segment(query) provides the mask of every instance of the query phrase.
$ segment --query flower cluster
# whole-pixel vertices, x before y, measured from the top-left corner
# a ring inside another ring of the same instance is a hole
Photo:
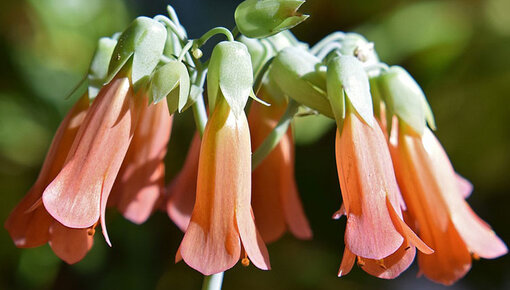
[[[358,34],[336,32],[310,48],[286,30],[308,18],[295,12],[304,1],[263,0],[248,0],[239,5],[235,15],[239,31],[244,35],[237,38],[226,28],[214,28],[198,39],[189,40],[170,6],[170,19],[160,15],[153,18],[139,17],[122,33],[100,41],[88,75],[89,87],[63,120],[54,138],[38,178],[26,196],[12,212],[5,225],[17,247],[34,247],[49,243],[56,255],[70,264],[80,261],[91,248],[96,227],[99,223],[107,243],[111,245],[106,229],[105,212],[107,207],[115,207],[130,221],[141,225],[157,208],[166,210],[170,218],[185,234],[175,257],[206,276],[231,269],[240,260],[264,270],[271,269],[266,244],[278,240],[287,230],[299,239],[312,239],[312,232],[299,196],[294,174],[294,142],[290,124],[300,108],[336,120],[336,162],[343,203],[333,218],[346,216],[345,247],[338,276],[348,275],[355,263],[372,276],[387,279],[395,278],[411,265],[417,253],[421,273],[433,281],[449,285],[464,276],[471,267],[472,257],[495,258],[507,253],[507,248],[490,227],[475,214],[464,199],[472,192],[472,185],[455,172],[444,150],[431,131],[435,128],[432,112],[420,87],[402,67],[390,67],[379,61],[373,45]],[[165,158],[174,115],[193,108],[197,128],[182,171],[165,187]],[[218,32],[229,39],[216,44],[208,61],[202,63],[200,46]],[[207,110],[203,93],[207,81]]]

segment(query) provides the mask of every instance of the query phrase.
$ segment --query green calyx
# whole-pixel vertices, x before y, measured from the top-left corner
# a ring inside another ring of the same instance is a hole
[[[161,23],[153,19],[145,17],[137,17],[121,35],[113,52],[108,71],[108,76],[105,82],[110,82],[121,69],[125,65],[129,63],[128,60],[132,59],[131,77],[131,81],[136,88],[148,80],[153,71],[157,66],[162,55],[165,46],[167,35],[167,31]]]
[[[424,131],[427,122],[432,129],[435,129],[435,123],[432,111],[421,88],[406,70],[398,66],[392,66],[386,71],[384,71],[377,77],[376,82],[382,98],[386,104],[387,116],[389,121],[394,114],[398,117],[400,121],[405,123],[417,133],[421,135]],[[391,130],[391,122],[388,122],[388,130]]]
[[[335,118],[326,95],[326,73],[322,66],[320,60],[303,48],[297,47],[287,47],[280,51],[273,61],[268,73],[271,83],[277,85],[281,92],[300,103],[315,110],[328,117]]]
[[[251,38],[263,38],[291,28],[297,25],[307,19],[310,15],[304,15],[297,12],[298,8],[306,1],[300,0],[247,0],[238,5],[235,12],[235,19],[237,27],[242,34]]]
[[[243,43],[235,41],[224,41],[217,44],[214,48],[210,59],[207,77],[207,86],[209,101],[209,109],[212,112],[219,96],[223,96],[235,115],[244,114],[244,108],[247,102],[248,98],[252,92],[253,80],[253,74],[251,58],[247,48]]]
[[[358,114],[368,125],[373,126],[374,121],[372,101],[368,77],[361,62],[353,56],[346,56],[340,55],[329,60],[327,66],[327,92],[331,107],[336,119],[339,130],[341,130],[343,122],[345,118],[347,109],[347,100],[352,106],[352,107]]]
[[[150,88],[150,95],[154,104],[166,97],[170,113],[173,114],[177,109],[180,113],[187,103],[190,90],[190,80],[187,68],[182,62],[173,60],[158,68],[151,77]]]

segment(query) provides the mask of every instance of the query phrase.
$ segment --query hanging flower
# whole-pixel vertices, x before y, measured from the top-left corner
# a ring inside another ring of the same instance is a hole
[[[164,160],[171,131],[172,121],[172,116],[170,116],[166,102],[160,102],[156,104],[148,105],[145,103],[140,115],[132,141],[112,190],[111,196],[108,201],[108,206],[116,206],[123,214],[125,218],[137,224],[145,222],[157,205],[157,203],[162,197],[164,186],[164,177],[165,169]]]
[[[344,205],[342,210],[335,217],[345,214],[347,218],[347,224],[345,234],[345,243],[346,247],[341,267],[338,276],[347,275],[353,265],[355,256],[358,256],[358,265],[367,272],[378,277],[388,279],[396,277],[412,263],[415,253],[414,247],[427,254],[434,252],[428,246],[424,244],[404,222],[401,209],[403,204],[393,171],[389,150],[382,131],[378,125],[370,126],[366,123],[354,112],[348,109],[343,124],[342,134],[337,130],[336,146],[337,166]]]
[[[44,206],[50,215],[63,225],[70,228],[86,229],[94,227],[100,219],[103,234],[108,244],[111,244],[106,231],[105,220],[105,212],[107,200],[131,141],[139,113],[144,104],[133,95],[129,79],[125,77],[117,77],[101,90],[89,109],[78,131],[66,158],[65,165],[43,192],[42,199]]]
[[[435,253],[428,255],[418,254],[418,261],[421,273],[431,280],[447,285],[451,284],[464,276],[469,270],[471,266],[471,256],[491,259],[507,254],[507,247],[488,225],[476,215],[464,199],[471,191],[470,184],[460,178],[455,172],[443,148],[430,130],[426,128],[422,136],[400,121],[393,131],[390,140],[390,147],[397,178],[403,195],[412,224],[423,240],[434,249]]]
[[[50,216],[41,201],[42,195],[44,190],[60,171],[65,164],[66,158],[81,124],[89,107],[89,98],[83,95],[69,112],[59,127],[50,147],[39,175],[35,183],[24,198],[11,213],[5,223],[6,228],[17,247],[28,248],[40,246],[48,242],[56,255],[66,262],[72,264],[81,260],[93,245],[93,232],[86,229],[75,229],[64,226]]]
[[[281,237],[287,228],[297,237],[303,239],[310,239],[313,235],[304,212],[298,192],[294,176],[294,147],[291,129],[289,128],[276,147],[253,172],[252,179],[252,204],[257,228],[260,232],[265,242],[272,242]],[[253,151],[259,146],[276,125],[286,108],[285,103],[279,104],[275,102],[269,107],[253,102],[248,117]]]
[[[191,219],[179,249],[180,255],[186,263],[203,274],[208,275],[224,271],[234,266],[240,258],[242,249],[257,268],[268,270],[270,266],[266,247],[255,227],[250,205],[251,193],[251,148],[248,124],[244,112],[238,115],[234,113],[224,99],[220,98],[216,103],[214,111],[206,126],[201,145],[198,172],[198,181],[196,191],[196,199]]]

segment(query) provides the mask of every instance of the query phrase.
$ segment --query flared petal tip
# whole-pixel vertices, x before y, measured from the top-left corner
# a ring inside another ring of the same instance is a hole
[[[473,253],[482,258],[489,259],[495,259],[507,254],[508,253],[508,249],[505,243],[494,233],[493,232],[493,236],[490,246],[489,244],[483,252],[475,252]]]

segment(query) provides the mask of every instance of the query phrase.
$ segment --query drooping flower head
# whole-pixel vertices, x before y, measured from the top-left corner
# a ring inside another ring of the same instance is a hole
[[[82,259],[92,246],[93,242],[93,235],[89,234],[88,229],[76,229],[65,227],[49,215],[41,200],[44,189],[51,182],[64,166],[67,154],[72,146],[75,137],[89,107],[89,99],[86,95],[80,98],[61,123],[54,138],[44,161],[43,166],[35,183],[24,198],[9,215],[5,225],[17,247],[27,248],[40,246],[48,242],[55,253],[63,260],[70,264],[75,263]]]
[[[471,256],[492,259],[507,254],[507,247],[488,225],[476,215],[465,200],[456,174],[443,148],[430,130],[426,129],[421,137],[403,124],[399,124],[393,129],[395,133],[391,139],[391,151],[396,173],[408,210],[411,222],[422,239],[436,250],[432,255],[418,255],[420,270],[426,277],[434,281],[449,285],[461,278],[471,269]]]
[[[170,135],[172,122],[172,117],[169,113],[166,102],[161,102],[151,105],[146,104],[142,109],[132,140],[120,171],[113,187],[111,196],[108,202],[108,206],[115,206],[123,213],[124,217],[138,224],[145,222],[161,199],[164,191],[164,177],[165,169],[164,160]]]
[[[222,272],[234,266],[240,258],[243,251],[256,267],[263,269],[269,269],[268,253],[263,241],[256,229],[251,210],[251,147],[248,123],[243,110],[252,86],[252,71],[250,58],[245,46],[237,42],[221,42],[214,48],[210,63],[210,72],[208,76],[208,89],[209,103],[212,113],[205,129],[200,150],[196,196],[193,212],[180,247],[177,259],[181,257],[188,265],[206,275]]]
[[[312,233],[308,221],[305,215],[297,189],[294,173],[294,146],[291,128],[289,128],[276,147],[253,172],[252,189],[252,204],[257,228],[266,242],[271,242],[280,238],[287,229],[295,236],[302,239],[311,239]],[[287,102],[281,100],[277,102],[272,99],[270,107],[255,102],[251,105],[248,117],[252,143],[252,149],[256,150],[277,124],[285,110]],[[261,98],[266,101],[265,91],[261,90]]]
[[[404,222],[401,209],[403,204],[393,170],[389,150],[382,131],[375,121],[372,110],[372,104],[368,86],[368,78],[361,65],[354,57],[340,56],[328,62],[328,93],[338,125],[336,141],[336,155],[338,172],[343,201],[343,208],[336,216],[344,213],[348,219],[345,234],[345,250],[339,276],[347,274],[350,270],[357,255],[359,264],[366,272],[381,278],[395,278],[413,262],[416,247],[426,253],[432,253],[431,249],[420,240]]]
[[[464,199],[472,192],[472,185],[454,171],[450,161],[441,145],[426,124],[434,128],[435,126],[430,108],[419,86],[406,71],[399,67],[392,67],[373,80],[374,88],[378,90],[384,103],[385,112],[379,116],[385,119],[381,124],[386,124],[390,136],[388,141],[398,183],[407,207],[407,216],[410,224],[425,242],[436,251],[430,255],[418,254],[419,271],[433,281],[449,285],[461,278],[468,272],[471,266],[471,255],[486,258],[495,258],[507,253],[507,247],[496,235],[489,226],[475,214]]]

